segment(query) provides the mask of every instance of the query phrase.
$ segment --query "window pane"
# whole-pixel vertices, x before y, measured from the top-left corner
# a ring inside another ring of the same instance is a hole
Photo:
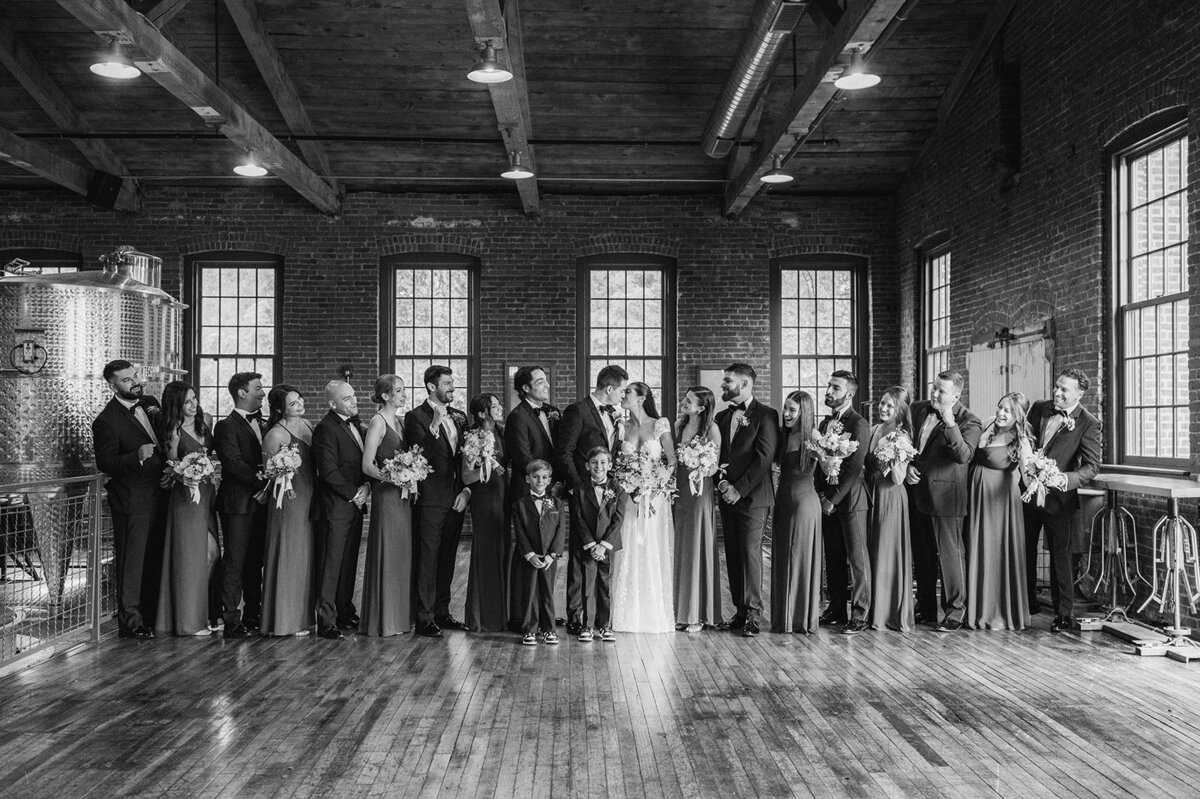
[[[410,391],[410,406],[424,401],[426,393],[422,380],[425,369],[432,365],[447,365],[453,370],[456,388],[454,406],[462,408],[479,388],[470,384],[473,358],[470,319],[473,301],[471,267],[432,266],[411,262],[391,264],[395,293],[395,317],[390,337],[391,353],[397,375],[404,379]]]
[[[664,270],[640,266],[628,269],[600,267],[591,269],[587,284],[591,293],[588,307],[586,360],[592,384],[600,369],[609,364],[621,365],[629,372],[631,380],[646,382],[655,393],[660,410],[667,413],[672,409],[663,407],[662,381],[665,368],[664,347],[669,335],[664,326],[663,308],[665,277]]]
[[[795,286],[799,300],[791,300],[783,291],[778,299],[780,327],[777,332],[781,344],[780,385],[784,396],[793,389],[807,391],[819,404],[829,374],[839,362],[834,355],[848,356],[841,361],[846,369],[855,369],[857,361],[854,346],[854,312],[858,271],[853,268],[823,267],[800,268],[785,266],[781,270],[781,286]]]

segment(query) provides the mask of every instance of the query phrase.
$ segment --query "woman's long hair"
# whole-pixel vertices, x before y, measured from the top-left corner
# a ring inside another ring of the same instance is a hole
[[[628,388],[633,390],[635,394],[645,400],[643,407],[648,417],[654,419],[660,418],[654,399],[653,391],[646,383],[638,381],[628,383]]]
[[[701,437],[705,436],[712,422],[715,406],[715,397],[712,391],[704,386],[691,386],[686,391],[695,395],[700,405],[698,433]],[[681,422],[679,429],[675,431],[676,438],[682,435],[683,430],[687,423],[686,417]]]
[[[816,462],[816,455],[804,445],[811,439],[816,424],[815,419],[816,415],[814,398],[808,393],[801,390],[792,391],[785,399],[785,403],[791,401],[797,404],[800,410],[795,426],[791,428],[784,427],[782,439],[784,443],[780,450],[781,454],[787,451],[787,445],[793,435],[799,439],[799,450],[801,454],[801,474],[808,474],[815,470]]]
[[[1015,433],[1007,446],[1011,463],[1019,463],[1022,443],[1028,443],[1032,450],[1033,433],[1027,421],[1027,414],[1030,407],[1029,399],[1020,391],[1004,395],[998,402],[998,407],[1001,403],[1007,405],[1014,418],[1013,428]],[[991,426],[995,426],[994,420]]]
[[[909,436],[910,440],[914,440],[914,432],[912,423],[910,405],[911,397],[909,391],[901,386],[892,386],[881,395],[880,400],[890,397],[895,405],[895,426],[897,430],[902,430]]]
[[[159,436],[164,447],[176,429],[182,429],[183,415],[183,406],[189,391],[195,391],[192,385],[183,381],[174,381],[167,384],[164,388],[161,401],[162,413]],[[193,431],[199,441],[203,442],[209,431],[204,419],[204,414],[197,401],[197,412],[194,420]]]
[[[471,423],[470,428],[478,428],[483,426],[483,421],[479,417],[479,413],[484,413],[490,418],[492,402],[499,399],[495,394],[489,393],[480,393],[471,398],[468,404],[468,413]]]
[[[274,385],[268,393],[267,399],[269,411],[267,426],[268,430],[283,420],[285,413],[288,393],[296,392],[301,398],[305,397],[297,388],[285,383]]]

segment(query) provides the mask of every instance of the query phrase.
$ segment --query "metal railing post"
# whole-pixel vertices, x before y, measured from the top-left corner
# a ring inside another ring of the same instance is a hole
[[[91,642],[99,644],[101,636],[101,628],[103,611],[102,560],[101,546],[102,542],[102,533],[101,479],[98,475],[91,484],[92,500],[92,507],[90,531],[89,586],[89,594],[91,605]]]

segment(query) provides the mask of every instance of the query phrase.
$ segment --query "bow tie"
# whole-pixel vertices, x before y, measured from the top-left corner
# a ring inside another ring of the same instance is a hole
[[[1069,415],[1067,411],[1063,409],[1054,408],[1054,415],[1060,416],[1066,419]]]
[[[601,405],[600,408],[601,411],[611,416],[615,415],[616,411],[615,406],[611,405]]]
[[[740,402],[742,403],[737,403],[730,406],[733,411],[741,411],[745,412],[747,408],[747,404],[744,402]]]
[[[607,487],[607,483],[600,483],[592,481],[592,487],[595,488],[603,488]]]
[[[551,412],[551,409],[546,405],[542,405],[535,409],[535,413],[543,414],[548,416]]]
[[[548,499],[544,494],[540,495],[530,494],[530,498],[535,502],[544,501]]]
[[[152,407],[145,399],[136,401],[133,406],[129,408],[129,413],[134,413],[138,408],[142,408],[143,410],[147,410]]]
[[[263,416],[260,410],[258,411],[254,411],[246,415],[247,420],[250,420],[260,422],[263,420]]]
[[[353,415],[345,420],[346,424],[350,425],[354,427],[359,427],[361,421],[359,415]]]

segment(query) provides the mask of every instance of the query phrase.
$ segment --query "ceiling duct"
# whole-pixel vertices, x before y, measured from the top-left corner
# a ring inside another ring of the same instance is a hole
[[[759,0],[752,15],[750,26],[744,38],[731,74],[707,123],[701,145],[706,154],[714,158],[724,157],[732,148],[749,113],[763,92],[789,36],[803,15],[807,5],[807,0]]]

